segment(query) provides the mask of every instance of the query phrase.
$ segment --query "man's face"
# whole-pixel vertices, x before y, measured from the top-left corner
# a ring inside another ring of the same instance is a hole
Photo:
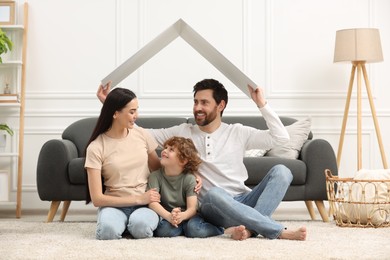
[[[209,124],[215,120],[216,118],[220,118],[220,111],[216,102],[213,97],[213,91],[208,89],[206,90],[202,90],[197,92],[194,98],[194,101],[193,112],[196,124],[200,126],[205,126]]]

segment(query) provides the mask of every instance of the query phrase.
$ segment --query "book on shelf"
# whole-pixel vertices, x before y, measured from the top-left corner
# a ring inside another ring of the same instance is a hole
[[[19,98],[17,94],[0,94],[0,103],[14,103],[19,102]]]

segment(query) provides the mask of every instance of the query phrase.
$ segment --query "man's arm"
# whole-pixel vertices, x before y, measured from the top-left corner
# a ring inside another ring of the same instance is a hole
[[[248,88],[252,99],[255,103],[259,109],[261,113],[266,122],[267,126],[269,130],[269,135],[272,136],[272,141],[273,145],[280,145],[286,143],[290,138],[288,133],[285,127],[278,116],[271,108],[268,104],[265,98],[263,89],[260,86],[254,89],[248,85]],[[258,138],[255,135],[254,138]]]

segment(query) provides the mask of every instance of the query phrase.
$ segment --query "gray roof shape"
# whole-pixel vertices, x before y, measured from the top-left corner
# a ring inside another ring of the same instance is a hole
[[[248,84],[253,87],[257,87],[257,85],[214,47],[183,20],[180,19],[173,24],[129,58],[113,71],[104,78],[101,82],[104,85],[111,81],[112,83],[112,87],[114,87],[136,70],[173,41],[180,36],[184,40],[223,74],[234,84],[249,97],[250,97],[247,87]]]

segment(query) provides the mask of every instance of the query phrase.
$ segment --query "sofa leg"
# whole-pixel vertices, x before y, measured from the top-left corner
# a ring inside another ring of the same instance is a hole
[[[329,222],[328,214],[325,208],[323,201],[315,201],[315,203],[320,214],[322,218],[323,222]]]
[[[52,201],[49,211],[47,219],[47,222],[52,222],[61,202],[62,201]]]
[[[309,212],[311,219],[314,220],[316,219],[314,208],[312,202],[314,201],[305,201],[306,206]]]
[[[61,221],[63,222],[64,221],[70,205],[71,201],[64,201],[62,210],[60,220]]]

